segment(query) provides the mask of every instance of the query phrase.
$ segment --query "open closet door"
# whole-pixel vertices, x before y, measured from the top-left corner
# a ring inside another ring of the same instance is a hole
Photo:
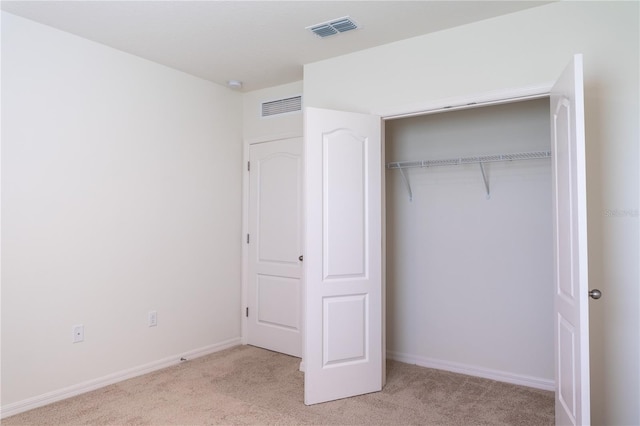
[[[590,399],[588,305],[587,250],[585,149],[582,55],[576,55],[551,90],[551,107],[554,201],[554,234],[556,250],[555,278],[556,400],[556,425],[590,425]]]
[[[382,263],[381,182],[382,172],[381,149],[381,118],[369,115],[308,108],[305,111],[305,242],[304,261],[305,287],[305,337],[304,349],[305,379],[305,405],[313,404],[378,391],[382,389]]]

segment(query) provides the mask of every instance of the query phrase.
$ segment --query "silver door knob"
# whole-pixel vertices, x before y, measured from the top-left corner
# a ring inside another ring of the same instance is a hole
[[[602,294],[602,292],[601,291],[597,289],[592,289],[594,290],[589,291],[589,296],[594,299],[596,300],[601,298]]]

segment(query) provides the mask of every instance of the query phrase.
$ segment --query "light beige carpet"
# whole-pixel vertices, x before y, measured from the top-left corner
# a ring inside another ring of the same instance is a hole
[[[186,362],[176,366],[135,378],[66,400],[3,419],[2,425],[209,425],[217,424],[242,425],[284,424],[357,425],[554,425],[554,393],[468,376],[419,367],[392,361],[388,361],[387,384],[382,392],[307,407],[303,403],[303,373],[298,371],[299,359],[249,346],[240,346]]]

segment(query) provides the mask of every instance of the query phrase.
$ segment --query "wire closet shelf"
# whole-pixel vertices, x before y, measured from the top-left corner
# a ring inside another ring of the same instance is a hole
[[[483,164],[493,162],[511,161],[541,159],[551,158],[551,151],[532,151],[530,152],[510,153],[463,157],[444,159],[392,162],[386,163],[386,168],[392,170],[396,169],[400,171],[402,178],[409,193],[409,200],[412,201],[412,193],[410,185],[404,169],[413,168],[420,168],[442,166],[451,166],[467,164],[479,164],[485,187],[487,199],[491,198],[488,180],[486,176]]]

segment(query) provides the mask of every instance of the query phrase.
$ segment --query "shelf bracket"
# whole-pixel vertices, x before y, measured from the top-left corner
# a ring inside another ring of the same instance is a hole
[[[408,177],[403,169],[408,168],[443,166],[449,166],[467,164],[479,164],[483,179],[487,199],[491,199],[489,182],[484,167],[484,163],[488,163],[502,161],[529,160],[536,159],[551,158],[551,151],[533,151],[531,152],[509,153],[444,159],[413,161],[391,162],[386,165],[387,169],[398,169],[400,173],[409,194],[409,200],[412,201],[412,192]]]
[[[400,173],[404,183],[407,189],[409,196],[409,201],[412,202],[412,198],[413,198],[412,194],[412,190],[404,169],[403,168],[399,168]]]
[[[487,177],[486,176],[486,175],[483,162],[479,162],[478,164],[479,164],[483,179],[485,187],[486,193],[486,199],[489,200],[490,198],[490,189]]]

